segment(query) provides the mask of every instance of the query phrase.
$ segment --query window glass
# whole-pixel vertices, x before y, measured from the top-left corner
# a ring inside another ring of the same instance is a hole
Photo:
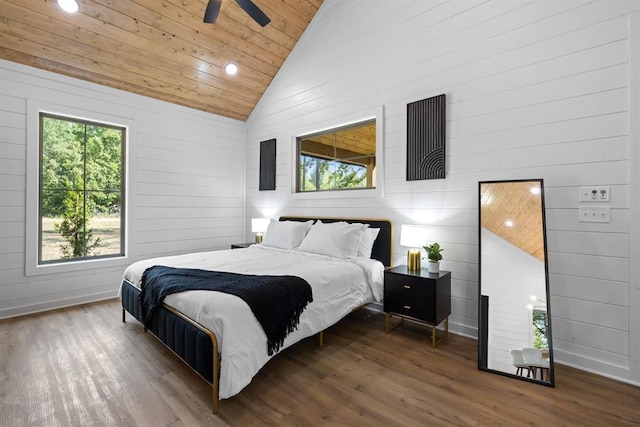
[[[373,119],[343,127],[324,131],[319,133],[302,136],[297,138],[298,162],[297,166],[298,176],[296,188],[296,192],[307,192],[333,190],[364,189],[376,187],[375,177],[376,159],[376,121]]]
[[[40,113],[39,216],[39,249],[38,264],[96,258],[120,256],[124,255],[124,147],[126,139],[126,128]]]
[[[548,336],[547,332],[548,328],[548,318],[546,310],[532,309],[532,322],[533,348],[544,349],[548,348]]]

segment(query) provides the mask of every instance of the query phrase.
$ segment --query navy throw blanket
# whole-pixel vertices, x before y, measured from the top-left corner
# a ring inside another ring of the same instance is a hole
[[[208,290],[224,292],[240,297],[248,304],[267,336],[268,344],[267,352],[270,357],[280,349],[287,335],[297,328],[300,316],[307,304],[313,301],[311,287],[305,279],[294,276],[251,275],[223,272],[161,266],[152,266],[143,272],[139,300],[144,327],[149,327],[152,316],[167,295],[188,290]]]

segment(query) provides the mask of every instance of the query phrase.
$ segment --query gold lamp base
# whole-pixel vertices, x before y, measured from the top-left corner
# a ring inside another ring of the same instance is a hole
[[[417,248],[413,248],[408,251],[407,256],[407,269],[411,271],[421,271],[421,250]]]
[[[255,238],[255,243],[258,244],[262,243],[263,239],[263,233],[256,233]]]

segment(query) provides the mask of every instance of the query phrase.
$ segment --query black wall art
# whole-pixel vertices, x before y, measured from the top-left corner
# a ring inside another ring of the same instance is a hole
[[[445,93],[437,96],[407,104],[407,156],[406,181],[445,178],[445,108],[446,102]]]
[[[276,139],[269,140],[260,142],[260,158],[259,181],[259,191],[270,190],[275,190],[276,186]]]

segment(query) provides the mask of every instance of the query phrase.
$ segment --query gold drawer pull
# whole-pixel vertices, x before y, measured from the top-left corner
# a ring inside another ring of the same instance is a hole
[[[411,286],[409,285],[404,285],[402,286],[406,289],[411,289]]]
[[[411,308],[411,307],[406,305],[405,304],[404,309],[410,310]]]

